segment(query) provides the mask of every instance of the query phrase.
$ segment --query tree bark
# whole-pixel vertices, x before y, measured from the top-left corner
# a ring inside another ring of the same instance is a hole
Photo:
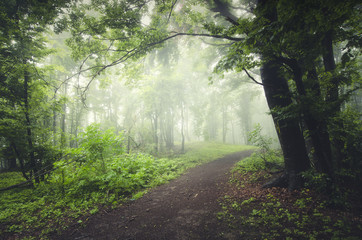
[[[153,126],[154,136],[154,143],[155,145],[154,150],[156,154],[158,151],[159,140],[158,137],[158,116],[156,112],[151,118],[152,126]]]
[[[334,57],[333,46],[333,31],[329,29],[326,33],[322,42],[324,50],[323,55],[323,61],[325,72],[331,72],[332,76],[336,68]],[[340,113],[340,105],[338,100],[339,96],[339,85],[338,81],[336,77],[332,77],[328,87],[327,88],[326,98],[326,102],[331,105],[331,117],[336,116],[339,111]],[[332,150],[335,164],[340,165],[342,161],[343,157],[342,151],[341,147],[345,145],[344,144],[340,137],[335,134],[332,138]],[[335,122],[339,129],[343,129],[343,123],[339,121],[340,122]]]
[[[182,137],[181,142],[181,153],[184,153],[185,151],[185,141],[184,126],[184,105],[185,104],[181,103],[181,139]]]
[[[21,171],[23,176],[26,180],[29,180],[30,178],[26,173],[25,167],[24,165],[24,161],[22,157],[20,155],[19,151],[18,151],[16,146],[14,142],[12,142],[11,145],[12,149],[13,149],[15,154],[19,160],[20,166]]]
[[[291,96],[286,79],[282,75],[280,71],[280,65],[275,61],[266,61],[261,68],[261,76],[265,94],[269,108],[272,110],[272,116],[277,132],[279,140],[283,153],[285,165],[285,173],[287,180],[287,187],[291,190],[301,187],[302,181],[300,173],[310,168],[310,163],[308,158],[303,135],[299,124],[299,120],[297,116],[282,116],[274,110],[290,107],[292,103]]]
[[[62,107],[61,124],[61,141],[60,139],[61,146],[63,149],[66,145],[66,112],[67,107],[65,102],[64,102]],[[64,85],[64,97],[68,96],[67,95],[67,91],[68,85],[66,82]]]
[[[268,52],[262,52],[261,53],[264,62],[261,68],[261,77],[267,102],[269,107],[272,111],[272,115],[284,157],[285,169],[285,173],[283,177],[286,180],[279,183],[282,187],[284,182],[290,191],[300,187],[302,183],[302,179],[300,173],[310,168],[310,162],[308,157],[304,139],[299,122],[298,116],[293,116],[292,112],[289,116],[283,116],[283,114],[277,113],[277,111],[287,107],[291,107],[292,102],[291,95],[288,84],[281,71],[281,64],[275,60],[271,60],[272,55]],[[277,1],[258,0],[257,4],[256,15],[267,19],[272,23],[278,20],[276,5]],[[271,183],[266,186],[275,186]]]
[[[316,113],[310,110],[314,108],[309,105],[313,104],[313,100],[314,99],[320,99],[320,88],[319,84],[318,79],[315,73],[310,72],[309,76],[311,81],[313,84],[311,88],[312,90],[316,90],[312,96],[314,98],[312,99],[307,99],[306,89],[303,82],[303,72],[301,67],[297,60],[293,59],[289,59],[288,64],[291,68],[293,72],[298,94],[299,94],[300,98],[299,103],[301,106],[301,111],[302,117],[308,129],[315,154],[315,166],[318,171],[325,173],[331,176],[333,172],[331,145],[328,132],[326,123],[323,119],[319,119],[315,115]]]
[[[33,174],[36,182],[37,183],[41,182],[38,176],[36,176],[38,170],[35,158],[35,152],[33,144],[32,128],[31,127],[32,124],[30,118],[29,94],[29,83],[30,79],[29,72],[25,69],[24,76],[24,112],[25,116],[26,132],[27,133],[26,137],[28,145],[29,150],[30,166],[32,172],[33,170],[33,173],[30,178],[32,178]]]
[[[222,132],[222,137],[224,145],[226,143],[227,129],[228,131],[227,126],[227,122],[228,124],[227,119],[228,121],[227,116],[227,106],[226,108],[225,104],[222,104]]]

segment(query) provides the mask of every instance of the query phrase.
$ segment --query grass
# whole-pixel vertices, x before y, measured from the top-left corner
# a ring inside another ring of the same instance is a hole
[[[164,158],[155,158],[151,155],[138,153],[120,155],[100,160],[94,159],[87,162],[72,162],[68,159],[54,163],[59,168],[49,176],[46,183],[39,184],[33,189],[15,189],[3,192],[0,196],[0,235],[16,238],[33,239],[46,238],[51,233],[65,229],[70,224],[83,224],[89,215],[97,213],[102,207],[118,207],[127,200],[139,198],[150,188],[164,183],[175,178],[190,168],[213,160],[230,153],[246,150],[252,148],[246,146],[228,145],[216,143],[193,143],[187,145],[185,154]],[[0,188],[8,186],[23,181],[18,172],[0,174]]]
[[[3,188],[5,188],[13,185],[18,184],[25,181],[24,177],[23,176],[20,172],[6,172],[0,174],[0,189]]]

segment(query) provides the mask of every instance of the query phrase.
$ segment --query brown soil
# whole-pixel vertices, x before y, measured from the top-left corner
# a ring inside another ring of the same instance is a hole
[[[149,240],[154,239],[160,240],[181,239],[234,239],[225,232],[225,227],[217,219],[216,215],[221,209],[218,199],[225,194],[224,187],[226,187],[230,176],[230,170],[237,161],[250,155],[252,151],[245,151],[229,155],[209,163],[193,168],[177,179],[151,190],[141,198],[112,211],[103,211],[90,217],[86,223],[85,227],[77,226],[71,227],[60,235],[51,237],[53,239],[81,239],[85,240],[98,239],[118,239],[131,240],[135,239],[140,240],[145,239]]]

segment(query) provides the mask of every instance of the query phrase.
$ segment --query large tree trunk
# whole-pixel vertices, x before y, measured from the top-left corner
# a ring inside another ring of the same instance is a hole
[[[303,72],[301,68],[299,63],[294,59],[288,60],[288,64],[293,71],[294,79],[300,99],[298,103],[301,105],[301,111],[302,117],[309,131],[310,138],[313,146],[314,152],[314,163],[317,170],[325,173],[331,175],[333,171],[331,157],[332,159],[331,145],[328,132],[326,122],[322,119],[315,116],[320,113],[313,112],[313,108],[317,108],[310,105],[314,105],[313,100],[307,99],[307,95],[303,81]],[[321,97],[320,88],[318,80],[315,69],[310,71],[308,75],[309,79],[312,84],[309,89],[313,91],[313,99],[320,99]]]
[[[267,101],[270,109],[272,110],[272,116],[277,132],[279,140],[283,153],[285,165],[285,175],[279,179],[280,181],[272,182],[265,186],[286,185],[291,190],[300,187],[302,183],[302,179],[300,173],[310,168],[310,162],[307,153],[305,142],[299,122],[298,116],[294,116],[290,113],[288,117],[276,112],[279,110],[289,106],[292,104],[291,94],[288,85],[287,81],[284,77],[280,67],[281,63],[270,60],[270,57],[274,57],[268,52],[261,52],[262,57],[265,61],[261,69],[261,76]],[[272,23],[278,20],[276,5],[277,1],[258,0],[257,5],[256,14],[267,19]]]
[[[299,123],[298,116],[283,116],[275,111],[273,110],[281,109],[290,106],[292,103],[291,96],[286,79],[282,75],[280,71],[280,65],[274,61],[268,61],[261,67],[261,76],[264,87],[265,94],[269,107],[272,111],[272,116],[278,135],[279,140],[283,153],[285,165],[285,181],[276,185],[286,185],[291,190],[300,187],[302,183],[300,173],[310,168],[310,164],[308,158],[304,138]],[[275,186],[275,182],[266,186]]]
[[[336,68],[334,57],[333,46],[333,31],[329,29],[326,33],[322,43],[324,49],[323,56],[323,61],[326,72],[330,72],[334,75],[333,73]],[[326,99],[327,104],[331,104],[331,117],[336,116],[340,112],[339,95],[339,85],[338,81],[336,77],[332,77],[327,88]],[[342,162],[343,156],[341,147],[345,145],[343,142],[340,135],[336,134],[332,137],[332,149],[334,160],[337,166]],[[338,129],[343,129],[343,122],[337,122],[335,123],[338,127]]]
[[[318,113],[312,113],[308,110],[305,114],[305,120],[308,126],[313,143],[316,155],[317,155],[317,159],[315,167],[319,171],[326,173],[330,175],[333,173],[332,152],[331,147],[331,143],[327,126],[325,119],[319,119],[313,116]],[[317,99],[322,100],[319,82],[315,68],[308,72],[308,76],[313,84],[310,88],[314,92],[313,95]]]

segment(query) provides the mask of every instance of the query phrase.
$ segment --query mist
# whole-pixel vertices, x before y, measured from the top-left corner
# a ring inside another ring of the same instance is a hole
[[[89,125],[97,122],[104,129],[112,128],[130,138],[129,149],[136,150],[143,149],[154,153],[173,150],[180,151],[183,143],[198,141],[212,141],[233,144],[248,144],[248,134],[256,124],[261,124],[266,135],[276,138],[272,120],[269,114],[262,87],[251,81],[245,73],[229,72],[225,74],[214,73],[214,66],[219,57],[217,53],[223,46],[213,46],[197,38],[188,38],[184,37],[169,42],[161,49],[154,50],[142,59],[126,64],[122,67],[108,70],[95,78],[91,75],[82,74],[68,80],[62,88],[67,88],[58,96],[66,99],[63,111],[65,132],[71,137]],[[260,79],[256,70],[253,77]],[[70,51],[61,48],[59,52]]]
[[[20,1],[0,1],[0,239],[181,239],[356,239],[362,235],[359,206],[361,201],[362,146],[361,55],[361,2],[356,0],[344,1],[186,0],[48,0]]]

